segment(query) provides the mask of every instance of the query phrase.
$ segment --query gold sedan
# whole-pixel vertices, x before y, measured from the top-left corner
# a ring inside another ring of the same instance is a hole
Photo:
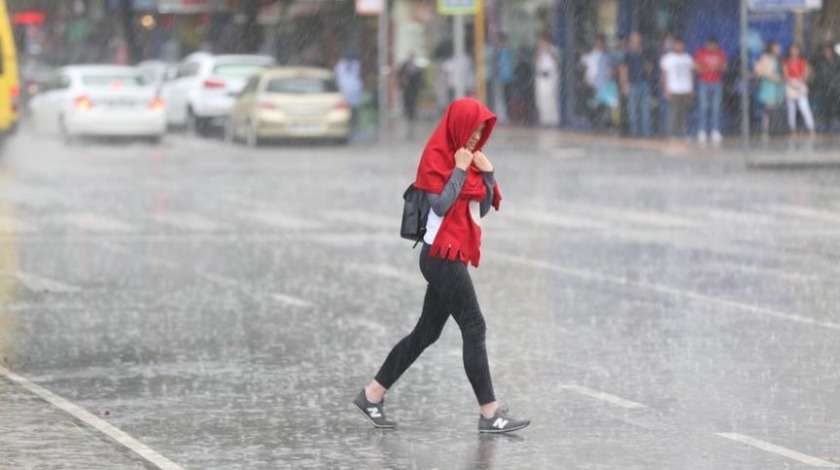
[[[243,90],[238,93],[225,127],[225,138],[230,141],[244,141],[247,145],[255,147],[268,140],[299,140],[326,139],[345,143],[349,139],[351,110],[338,90],[333,72],[325,69],[304,67],[279,67],[265,70],[250,78]]]

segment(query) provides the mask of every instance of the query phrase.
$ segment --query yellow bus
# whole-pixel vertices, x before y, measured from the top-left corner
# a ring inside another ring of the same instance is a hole
[[[0,0],[0,138],[5,137],[16,130],[18,119],[18,112],[20,93],[17,56],[13,32],[7,9],[6,0]]]

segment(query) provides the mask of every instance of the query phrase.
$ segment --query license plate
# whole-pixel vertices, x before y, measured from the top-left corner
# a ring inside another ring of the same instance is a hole
[[[314,132],[322,130],[323,128],[322,124],[317,123],[296,122],[298,123],[289,123],[288,126],[290,130],[301,132]]]
[[[134,101],[129,101],[109,101],[104,103],[109,107],[116,108],[130,108],[134,107],[138,105],[138,103]]]

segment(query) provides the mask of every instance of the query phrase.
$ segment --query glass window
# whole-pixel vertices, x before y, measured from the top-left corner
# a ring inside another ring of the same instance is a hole
[[[259,76],[254,76],[250,78],[246,85],[243,89],[241,93],[243,95],[255,92],[257,88],[259,81]]]
[[[196,62],[192,62],[181,65],[178,69],[176,78],[188,77],[192,76],[197,75],[200,67],[200,64]]]
[[[231,63],[229,64],[223,64],[215,66],[213,70],[213,75],[221,77],[241,77],[243,78],[250,77],[269,67],[269,64],[252,64],[254,63],[242,64]]]
[[[303,77],[293,77],[291,78],[285,78],[273,79],[268,82],[266,89],[267,92],[272,93],[305,94],[330,93],[337,92],[337,87],[335,81],[330,79],[311,78]]]
[[[123,88],[132,88],[141,87],[146,85],[146,80],[142,75],[122,74],[87,74],[82,76],[82,83],[88,87],[100,87]]]
[[[72,82],[71,78],[67,75],[56,75],[48,81],[47,88],[49,90],[61,90],[70,88]]]

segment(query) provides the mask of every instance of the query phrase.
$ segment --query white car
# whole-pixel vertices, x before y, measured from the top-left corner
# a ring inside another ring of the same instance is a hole
[[[162,97],[167,103],[167,124],[173,127],[186,128],[188,132],[199,134],[203,133],[213,126],[220,127],[224,125],[227,116],[233,105],[235,97],[244,87],[249,78],[267,68],[274,66],[276,62],[272,57],[257,55],[216,55],[200,52],[187,56],[178,66],[174,78],[165,83],[162,88]]]
[[[147,138],[158,143],[166,132],[165,106],[152,85],[147,83],[141,71],[135,67],[103,65],[79,65],[60,68],[45,89],[29,102],[32,122],[37,133],[58,133],[67,141],[84,136],[126,136]]]

